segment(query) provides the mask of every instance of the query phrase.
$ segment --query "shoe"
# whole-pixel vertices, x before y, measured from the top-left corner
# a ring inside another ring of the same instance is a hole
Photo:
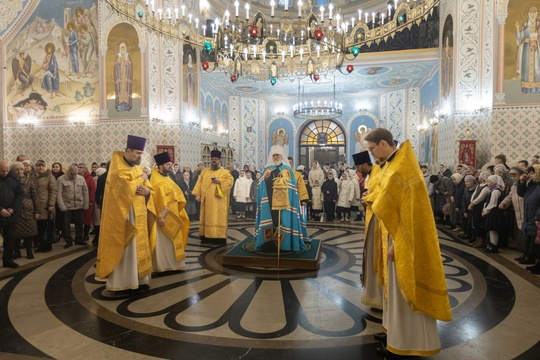
[[[520,256],[513,259],[516,261],[520,261],[524,260],[527,256],[527,254],[525,253]]]
[[[44,253],[52,251],[52,247],[48,246],[50,247],[45,247],[39,246],[41,247],[37,247],[39,248],[35,250],[36,254],[37,252]]]
[[[534,269],[536,268],[540,268],[540,263],[536,263],[533,265],[529,266],[528,265],[525,269],[529,271]]]
[[[67,241],[66,245],[64,245],[64,249],[65,249],[69,248],[73,246],[73,242],[71,241]]]
[[[499,253],[498,248],[496,245],[489,244],[486,248],[485,251],[487,253]]]
[[[245,215],[243,213],[241,216],[242,219],[245,219]]]
[[[526,265],[532,265],[536,263],[535,259],[529,257],[525,257],[524,259],[519,261],[519,264]]]
[[[21,266],[13,261],[3,262],[3,267],[8,268],[18,268]]]
[[[451,230],[454,232],[459,232],[463,230],[459,227],[456,227]]]
[[[417,356],[403,355],[399,355],[391,352],[386,349],[386,347],[378,347],[377,350],[377,355],[382,358],[387,360],[402,359],[406,359],[417,358]]]
[[[86,245],[88,244],[84,241],[80,240],[75,240],[74,243],[76,245]]]
[[[241,219],[241,215],[240,214],[235,218],[237,219]]]
[[[21,257],[22,256],[21,253],[20,249],[18,249],[14,251],[13,258],[16,259]]]
[[[535,268],[534,268],[530,270],[531,274],[540,275],[540,266]]]
[[[387,334],[383,332],[379,333],[377,333],[373,334],[373,338],[377,341],[382,343],[386,345],[387,338]]]
[[[27,259],[34,259],[34,255],[33,254],[29,254],[28,256],[27,254]]]

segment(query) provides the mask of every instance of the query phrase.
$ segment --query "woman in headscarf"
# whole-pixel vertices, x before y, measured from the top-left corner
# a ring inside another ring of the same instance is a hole
[[[451,223],[456,226],[451,230],[457,232],[461,231],[462,223],[462,204],[463,196],[465,189],[465,184],[463,180],[463,175],[459,173],[455,173],[451,175],[451,179],[454,185],[453,192],[451,196],[451,200],[452,212],[450,218]]]
[[[20,179],[24,192],[20,214],[16,224],[16,239],[23,239],[26,248],[27,258],[32,259],[34,258],[32,250],[33,248],[33,240],[37,234],[37,222],[36,220],[39,216],[39,202],[37,190],[34,182],[31,178],[30,174],[26,172],[23,164],[18,162],[14,162],[10,169],[14,175]]]
[[[463,215],[463,222],[462,224],[464,232],[460,237],[465,240],[469,240],[469,243],[476,241],[475,233],[472,222],[472,212],[467,208],[470,204],[473,195],[478,185],[477,180],[471,175],[466,175],[464,179],[465,189],[463,195],[462,206],[461,210]]]
[[[482,212],[482,216],[485,217],[485,228],[489,233],[489,242],[485,250],[488,253],[498,253],[499,236],[499,232],[501,228],[501,224],[499,207],[500,203],[503,199],[502,192],[504,188],[504,182],[499,175],[490,175],[486,182],[489,189],[489,193],[486,199]]]
[[[491,175],[488,171],[484,171],[480,173],[478,180],[479,184],[473,194],[467,210],[472,211],[472,225],[476,235],[476,241],[470,245],[475,248],[485,248],[485,240],[487,233],[484,227],[485,219],[482,215],[482,212],[486,198],[489,193],[489,189],[486,182],[487,178]]]
[[[512,167],[509,174],[514,179],[514,183],[511,185],[509,193],[503,200],[499,206],[502,209],[508,209],[511,205],[515,218],[515,222],[514,233],[512,237],[512,243],[508,245],[511,248],[517,248],[523,251],[524,247],[523,245],[524,241],[520,241],[522,237],[521,229],[523,222],[523,198],[517,194],[517,185],[518,185],[520,176],[525,173],[525,170],[520,167]],[[522,260],[526,256],[524,256],[514,259],[518,261]]]
[[[524,217],[522,229],[526,236],[526,256],[518,263],[534,265],[527,268],[534,274],[540,274],[540,245],[535,244],[535,240],[537,232],[537,222],[540,222],[540,165],[536,164],[527,169],[527,174],[521,175],[518,185],[518,195],[523,196],[524,202]]]

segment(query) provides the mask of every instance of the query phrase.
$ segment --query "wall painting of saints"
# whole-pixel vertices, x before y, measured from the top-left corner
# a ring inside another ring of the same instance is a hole
[[[184,78],[183,85],[183,104],[184,114],[190,121],[197,115],[196,110],[198,107],[198,77],[197,54],[195,48],[188,44],[183,46],[183,74]]]
[[[131,24],[122,23],[113,27],[111,31],[107,42],[108,50],[106,58],[107,88],[107,104],[110,117],[123,117],[131,115],[138,115],[140,111],[141,83],[140,79],[141,75],[140,54],[138,34]]]

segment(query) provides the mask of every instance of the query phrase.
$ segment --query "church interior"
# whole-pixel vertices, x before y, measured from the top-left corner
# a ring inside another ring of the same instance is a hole
[[[221,150],[223,166],[264,168],[271,145],[282,145],[297,165],[309,166],[311,162],[353,164],[352,154],[365,150],[364,136],[377,126],[390,130],[398,142],[410,140],[418,160],[436,174],[441,163],[451,170],[462,163],[480,170],[493,163],[495,155],[504,154],[511,165],[540,153],[540,54],[528,26],[540,27],[536,16],[540,1],[496,0],[360,0],[250,1],[212,0],[6,0],[0,7],[0,60],[4,71],[0,81],[0,159],[14,161],[20,153],[49,165],[108,161],[113,151],[123,149],[128,133],[147,138],[143,166],[152,166],[153,155],[166,150],[181,167],[210,163],[210,150]],[[364,223],[308,223],[309,235],[323,242],[318,270],[223,265],[223,254],[255,232],[254,222],[230,215],[226,245],[200,244],[197,221],[191,222],[185,270],[153,276],[148,293],[111,296],[95,278],[96,249],[92,245],[67,249],[55,243],[52,252],[21,260],[19,269],[0,268],[0,359],[78,359],[101,358],[134,359],[378,359],[373,334],[381,331],[381,313],[360,303]],[[513,260],[520,252],[509,248],[491,255],[468,246],[451,231],[439,227],[438,234],[454,321],[438,323],[442,349],[433,359],[538,359],[540,355],[540,279]]]

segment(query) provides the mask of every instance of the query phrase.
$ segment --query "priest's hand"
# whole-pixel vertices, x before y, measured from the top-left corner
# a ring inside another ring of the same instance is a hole
[[[136,193],[137,195],[141,195],[146,196],[150,194],[150,189],[148,187],[141,185],[142,186],[138,186]]]
[[[165,221],[163,217],[158,217],[157,220],[158,225],[161,227],[163,227],[165,225]]]
[[[195,200],[198,202],[202,201],[201,200],[201,199],[200,195],[197,195]]]
[[[148,180],[148,175],[147,174],[143,172],[141,175],[141,178],[144,180]]]
[[[263,178],[266,179],[269,177],[270,177],[271,173],[272,173],[272,169],[268,168],[268,170],[267,168],[263,175]]]
[[[395,262],[394,250],[394,246],[393,244],[389,247],[388,252],[388,260],[393,262],[394,260]]]

